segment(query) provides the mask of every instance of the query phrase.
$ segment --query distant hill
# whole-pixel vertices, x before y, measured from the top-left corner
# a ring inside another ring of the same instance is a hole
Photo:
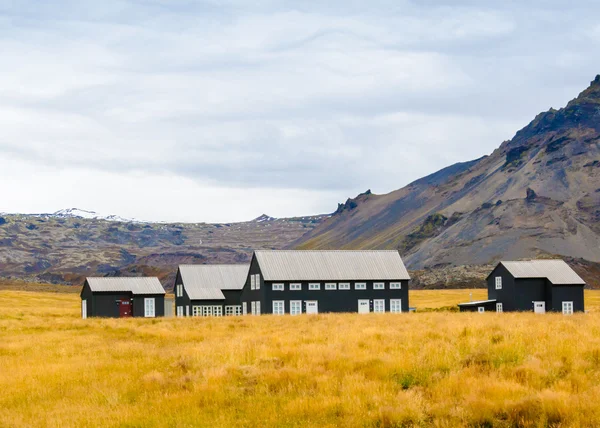
[[[399,249],[410,268],[416,269],[473,264],[486,264],[505,259],[558,255],[600,262],[600,75],[585,90],[564,108],[539,114],[529,125],[517,132],[512,140],[504,142],[491,155],[469,162],[454,165],[386,195],[374,195],[369,191],[339,205],[336,213],[290,246],[305,249],[350,248]]]

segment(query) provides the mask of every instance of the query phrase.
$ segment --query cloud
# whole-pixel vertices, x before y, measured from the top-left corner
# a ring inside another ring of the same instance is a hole
[[[81,207],[144,218],[149,211],[158,219],[219,217],[242,220],[249,214],[233,206],[238,194],[252,195],[253,214],[289,215],[294,204],[278,205],[271,200],[286,193],[298,197],[298,213],[333,211],[337,202],[368,188],[386,193],[449,164],[489,153],[541,110],[567,103],[599,70],[597,25],[582,3],[568,10],[553,2],[449,2],[445,1],[283,2],[121,0],[102,2],[58,0],[41,5],[25,2],[0,4],[0,48],[5,66],[0,69],[0,161],[20,163],[29,172],[46,168],[91,186],[98,202],[64,193],[50,202],[32,187],[28,198],[60,207],[75,205],[73,198],[94,206]],[[230,194],[233,198],[219,198],[208,213],[190,208],[191,213],[155,211],[147,197],[158,189],[163,193]],[[140,187],[130,194],[141,213],[127,213],[100,195],[114,193],[108,184],[122,180]],[[16,192],[4,201],[8,211],[29,206],[22,193]],[[43,179],[61,188],[69,185],[49,174]],[[13,175],[0,171],[0,179],[10,179]]]

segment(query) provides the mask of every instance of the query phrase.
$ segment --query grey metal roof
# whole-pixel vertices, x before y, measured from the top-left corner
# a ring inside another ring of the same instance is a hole
[[[180,265],[179,269],[184,287],[188,295],[191,300],[223,300],[225,297],[221,290],[241,290],[245,284],[249,269],[249,264],[222,264],[220,265]]]
[[[492,303],[496,302],[496,299],[493,299],[489,300],[476,301],[460,303],[459,302],[458,306],[469,306],[485,304]]]
[[[90,287],[91,291],[96,292],[130,292],[135,295],[148,294],[160,294],[164,295],[165,291],[158,278],[154,277],[88,277],[86,280]]]
[[[585,285],[585,281],[563,260],[558,259],[556,260],[542,260],[520,261],[505,261],[499,262],[516,278],[547,278],[553,285]]]
[[[260,265],[264,279],[268,281],[320,281],[333,280],[337,281],[350,280],[409,280],[410,277],[398,252],[389,250],[351,251],[343,251],[339,250],[331,251],[296,250],[286,251],[265,251],[261,250],[254,253],[257,260]]]

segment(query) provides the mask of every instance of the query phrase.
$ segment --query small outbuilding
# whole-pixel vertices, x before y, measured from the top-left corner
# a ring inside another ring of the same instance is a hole
[[[175,287],[176,315],[180,317],[185,316],[237,316],[242,314],[240,297],[247,277],[249,268],[249,264],[219,264],[207,265],[180,265],[176,276]]]
[[[475,311],[484,312],[490,310],[497,312],[520,311],[532,311],[536,313],[555,312],[561,312],[566,315],[584,311],[584,293],[585,281],[563,260],[503,261],[499,263],[487,278],[488,290],[488,300],[477,302],[468,302],[459,304],[460,311]]]
[[[110,317],[114,318],[139,317],[164,317],[165,301],[165,291],[157,277],[88,277],[85,282],[81,294],[81,312],[82,318],[93,317]]]

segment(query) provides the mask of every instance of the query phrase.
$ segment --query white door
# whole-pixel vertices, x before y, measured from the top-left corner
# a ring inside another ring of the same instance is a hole
[[[395,313],[401,313],[402,311],[401,299],[390,299],[390,312]]]
[[[385,313],[385,300],[383,299],[374,299],[373,304],[373,312],[376,313]]]
[[[82,319],[86,319],[87,317],[87,302],[86,300],[82,300],[82,308],[81,306]]]
[[[361,314],[369,313],[370,311],[370,307],[369,300],[367,299],[359,299],[358,302],[358,313]]]
[[[571,301],[563,301],[562,304],[562,313],[565,315],[572,315],[573,313],[573,302]]]
[[[317,314],[318,312],[318,301],[306,301],[306,314]]]
[[[545,309],[545,302],[541,302],[537,301],[538,302],[533,302],[534,306],[534,313],[539,314],[543,314],[546,312]]]
[[[188,305],[187,304],[185,308],[186,316],[187,317],[189,317],[190,313],[190,306]]]
[[[144,301],[144,309],[145,307],[144,316],[147,317],[155,317],[155,298],[145,298]]]

